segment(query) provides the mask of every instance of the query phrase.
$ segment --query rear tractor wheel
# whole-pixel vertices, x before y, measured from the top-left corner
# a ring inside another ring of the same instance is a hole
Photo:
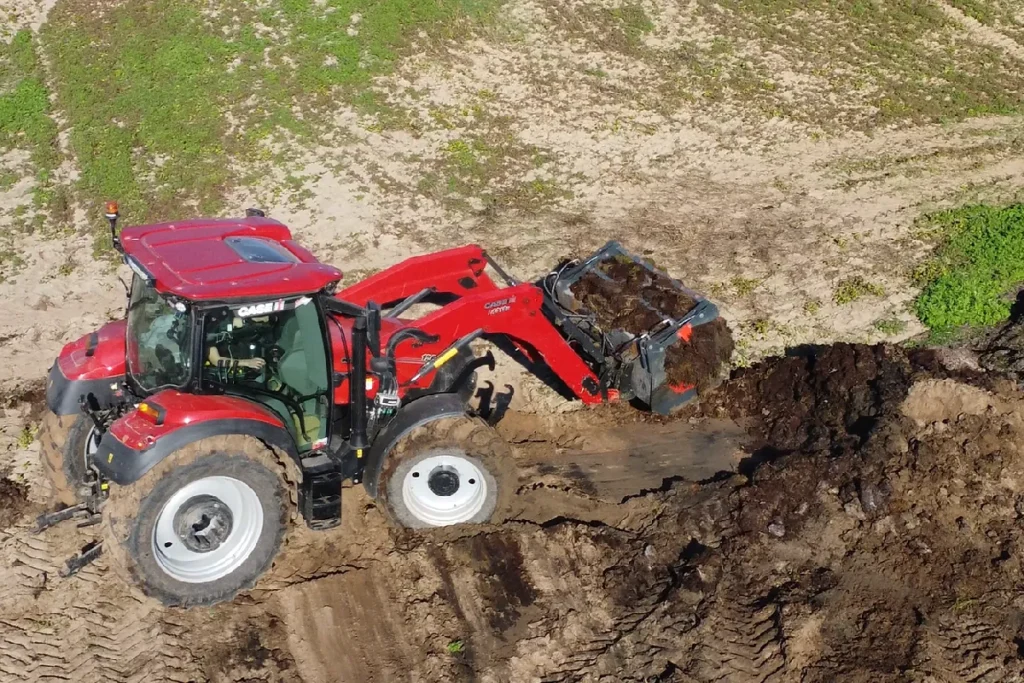
[[[59,416],[47,410],[38,434],[41,460],[51,486],[53,498],[65,505],[74,505],[82,501],[81,489],[85,484],[89,460],[96,450],[101,438],[91,419],[83,413]]]
[[[219,437],[196,442],[169,456],[133,485],[112,487],[104,512],[106,531],[105,551],[110,554],[116,569],[139,584],[143,591],[168,605],[187,606],[208,605],[232,598],[238,592],[252,586],[270,565],[278,551],[291,515],[282,470],[273,453],[257,440],[247,437]]]
[[[381,475],[380,488],[383,505],[387,515],[397,526],[414,529],[423,529],[461,524],[498,523],[508,518],[516,480],[516,469],[509,447],[488,424],[476,417],[461,416],[441,418],[417,428],[399,442],[389,455]]]

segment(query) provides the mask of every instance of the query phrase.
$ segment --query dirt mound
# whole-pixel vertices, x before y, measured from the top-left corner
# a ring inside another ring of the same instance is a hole
[[[703,392],[717,383],[724,367],[731,357],[734,349],[734,342],[726,321],[720,317],[710,322],[693,328],[692,335],[688,344],[675,344],[667,350],[665,364],[669,384],[693,384],[699,392]]]
[[[640,335],[649,330],[664,318],[658,312],[673,316],[685,314],[696,305],[696,300],[680,291],[672,280],[629,261],[612,260],[600,265],[599,269],[606,277],[594,272],[587,272],[571,289],[585,308],[596,316],[598,324],[606,330],[622,329],[633,335]]]
[[[979,363],[985,369],[1003,374],[1017,380],[1024,376],[1024,323],[1019,319],[1006,324],[988,343],[979,357]]]
[[[861,410],[874,405],[873,423],[849,454],[798,450],[758,468],[750,478],[674,487],[645,497],[653,516],[615,526],[562,517],[545,523],[516,523],[454,539],[418,535],[363,568],[289,587],[265,607],[290,635],[296,675],[308,680],[621,681],[871,681],[936,680],[1019,681],[1024,677],[1024,662],[1017,648],[1023,634],[1014,605],[1024,570],[1019,551],[1024,500],[1015,488],[1024,475],[1024,404],[1019,397],[1005,397],[993,409],[977,415],[963,399],[976,391],[953,382],[931,381],[913,388],[906,403],[877,389]],[[875,349],[859,361],[875,360],[877,379],[896,376],[883,349]],[[926,403],[936,420],[923,424],[907,416]],[[830,362],[819,362],[815,368],[837,374]],[[264,643],[273,632],[246,637]],[[343,663],[329,673],[340,651]],[[370,659],[359,652],[383,653]]]
[[[776,455],[798,450],[823,451],[836,455],[852,453],[861,445],[881,415],[903,400],[916,369],[901,348],[885,345],[873,346],[841,343],[830,346],[806,347],[792,350],[791,355],[769,359],[752,367],[738,369],[719,390],[704,397],[699,410],[702,415],[748,419],[752,436],[758,441],[754,448]]]
[[[680,318],[690,312],[698,302],[683,291],[670,279],[656,272],[650,271],[630,261],[611,260],[598,267],[607,278],[590,271],[571,288],[585,309],[594,315],[599,326],[606,331],[621,329],[633,335],[640,335],[649,331],[666,317]],[[726,322],[721,318],[693,328],[689,343],[678,343],[667,349],[665,367],[669,383],[675,385],[694,385],[700,392],[715,384],[734,349],[734,341]]]

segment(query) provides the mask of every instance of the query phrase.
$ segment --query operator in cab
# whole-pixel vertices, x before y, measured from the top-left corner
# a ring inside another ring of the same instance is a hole
[[[207,360],[210,366],[226,378],[237,377],[240,369],[262,371],[266,365],[266,361],[262,356],[263,349],[259,327],[269,324],[269,316],[245,320],[225,309],[222,314],[214,314],[208,321],[209,326],[206,336],[208,347]]]

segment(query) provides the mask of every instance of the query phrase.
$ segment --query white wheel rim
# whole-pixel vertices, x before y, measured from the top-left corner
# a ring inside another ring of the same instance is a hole
[[[440,454],[427,457],[415,463],[405,474],[402,486],[403,499],[410,513],[419,521],[430,526],[445,526],[467,522],[475,517],[482,509],[488,497],[487,482],[480,468],[464,456],[452,454]],[[453,474],[458,486],[452,491]]]
[[[177,491],[166,503],[158,516],[153,535],[153,554],[160,568],[174,579],[188,583],[204,583],[214,581],[230,574],[248,558],[257,545],[263,526],[263,511],[257,494],[244,482],[231,477],[213,476],[192,482]]]

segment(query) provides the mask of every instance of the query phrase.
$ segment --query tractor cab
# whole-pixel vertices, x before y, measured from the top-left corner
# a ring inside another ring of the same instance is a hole
[[[322,317],[313,296],[288,297],[272,302],[237,302],[215,305],[177,300],[173,303],[138,275],[132,280],[126,327],[126,378],[135,394],[147,397],[167,389],[200,394],[219,394],[235,396],[259,403],[279,417],[293,438],[300,453],[326,444],[330,410],[330,376]]]
[[[189,221],[125,229],[118,237],[119,246],[134,273],[130,287],[125,336],[125,381],[132,394],[146,398],[167,390],[191,394],[222,395],[247,399],[267,409],[284,424],[300,454],[326,445],[332,407],[329,342],[321,293],[342,278],[340,271],[320,263],[291,240],[286,227],[259,215],[240,220]]]

